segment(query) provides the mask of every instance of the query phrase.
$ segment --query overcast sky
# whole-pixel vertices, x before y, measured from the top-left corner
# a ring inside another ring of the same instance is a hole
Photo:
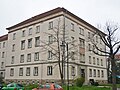
[[[53,9],[59,7],[63,7],[65,8],[74,14],[91,24],[95,26],[97,26],[97,24],[102,24],[103,26],[106,22],[107,21],[113,21],[119,24],[120,24],[120,0],[0,0],[0,36],[6,34],[7,34],[7,32],[6,28],[14,25],[29,18],[42,13]]]

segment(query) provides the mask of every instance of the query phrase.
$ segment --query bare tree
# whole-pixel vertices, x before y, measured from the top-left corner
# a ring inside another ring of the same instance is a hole
[[[103,50],[98,47],[98,43],[95,43],[95,42],[92,38],[91,41],[95,48],[95,49],[91,50],[96,54],[102,56],[107,56],[109,58],[111,65],[112,79],[112,90],[117,90],[116,81],[116,62],[115,58],[116,52],[117,54],[120,48],[120,40],[117,39],[116,34],[119,28],[118,29],[118,25],[116,25],[113,23],[108,23],[107,21],[105,28],[105,34],[104,34],[100,31],[96,31],[94,35],[92,36],[95,37],[96,35],[100,37],[101,41],[106,45],[106,50]],[[97,52],[96,51],[96,50],[100,52],[102,52],[102,54],[101,54]]]
[[[66,42],[70,45],[69,46],[74,43],[76,42],[76,40],[72,40],[72,41],[67,37],[67,33],[63,31],[65,30],[63,29],[67,26],[61,25],[61,21],[60,18],[57,22],[57,25],[51,29],[51,32],[44,32],[45,35],[50,36],[49,40],[50,39],[51,40],[45,41],[41,40],[41,43],[44,45],[41,45],[41,50],[39,51],[43,53],[44,51],[45,53],[46,54],[48,50],[50,50],[53,57],[56,61],[57,64],[59,68],[60,77],[61,79],[61,83],[64,84],[64,70],[65,72],[64,68],[65,68],[64,64],[67,63],[67,59],[66,61],[67,57],[69,60],[70,58],[73,59],[74,57],[73,52],[72,54],[70,51],[74,48],[74,52],[75,52],[74,54],[77,54],[78,50],[76,46],[78,45],[73,44],[75,45],[68,48],[69,50],[69,52],[66,51],[65,47],[64,46],[65,51],[63,53],[62,50],[61,46],[64,42],[65,43],[66,40],[70,42]],[[63,38],[63,34],[65,34],[64,36]],[[68,54],[67,56],[66,53],[68,53]]]

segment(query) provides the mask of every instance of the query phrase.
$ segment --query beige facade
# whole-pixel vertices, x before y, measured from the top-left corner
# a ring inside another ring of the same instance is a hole
[[[5,77],[6,81],[10,81],[13,80],[17,82],[34,83],[40,83],[44,80],[45,81],[59,81],[60,79],[60,75],[59,73],[57,54],[54,55],[53,52],[57,51],[56,34],[56,33],[59,29],[59,41],[60,46],[62,44],[63,36],[63,32],[65,29],[65,41],[68,42],[68,46],[69,48],[68,52],[70,53],[69,60],[69,76],[70,80],[72,80],[80,76],[85,76],[86,84],[88,84],[90,79],[94,79],[95,81],[106,82],[107,80],[106,57],[96,55],[89,49],[92,49],[92,44],[93,43],[89,42],[89,39],[93,33],[97,30],[100,31],[94,27],[70,12],[63,8],[57,8],[55,9],[47,12],[36,16],[29,19],[11,27],[7,28],[9,30],[8,37],[8,47],[7,51],[6,68],[6,72]],[[100,36],[95,36],[95,40],[99,45],[99,47],[103,50],[105,50],[105,46],[101,41],[99,37]],[[67,73],[66,75],[67,70],[66,63],[65,66],[65,80],[67,77]],[[60,50],[60,51],[62,55],[62,50]]]
[[[7,44],[8,46],[7,41],[7,37],[9,36],[6,35],[4,35],[0,37],[0,75],[1,77],[5,77],[5,65],[7,54]]]

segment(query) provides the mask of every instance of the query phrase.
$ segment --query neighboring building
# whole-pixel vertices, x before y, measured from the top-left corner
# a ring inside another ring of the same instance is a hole
[[[0,77],[5,77],[5,65],[7,54],[7,46],[8,44],[7,43],[8,35],[2,35],[4,36],[0,36]]]
[[[90,79],[94,79],[94,80],[99,82],[106,83],[107,81],[106,57],[96,55],[90,50],[95,47],[92,47],[92,43],[89,42],[89,40],[93,34],[96,30],[102,33],[101,31],[100,31],[96,28],[85,21],[81,19],[67,10],[63,8],[57,8],[52,10],[33,17],[15,25],[8,28],[7,27],[8,33],[8,47],[7,51],[6,68],[5,80],[8,82],[13,81],[17,82],[30,83],[40,83],[43,81],[55,81],[55,82],[60,80],[60,76],[58,67],[57,60],[53,54],[52,55],[52,51],[56,51],[50,48],[47,50],[43,50],[46,52],[41,52],[41,51],[45,45],[54,45],[54,49],[56,46],[56,50],[57,49],[55,40],[53,40],[52,34],[54,34],[55,30],[60,30],[60,37],[62,38],[63,33],[64,29],[65,31],[66,42],[70,43],[69,46],[69,51],[72,55],[72,56],[69,60],[69,77],[71,81],[77,77],[81,76],[85,77],[85,83],[88,84]],[[105,46],[98,36],[94,37],[96,43],[99,43],[99,47],[103,50],[105,50]],[[62,41],[59,43],[62,44]],[[66,79],[66,75],[65,73],[65,77]],[[104,32],[103,35],[105,35]]]

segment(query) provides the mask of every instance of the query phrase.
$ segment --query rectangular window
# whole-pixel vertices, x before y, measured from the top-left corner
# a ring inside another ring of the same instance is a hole
[[[4,66],[4,62],[1,62],[1,68],[2,70]]]
[[[52,58],[52,51],[48,51],[48,59],[51,60]]]
[[[79,27],[80,33],[80,34],[84,36],[84,29],[83,29]]]
[[[23,76],[23,68],[20,68],[19,71],[19,76]]]
[[[13,33],[13,40],[17,39],[16,38],[16,33]]]
[[[98,70],[98,77],[100,77],[100,70]]]
[[[70,44],[74,46],[75,39],[73,38],[75,37],[71,37],[71,43],[73,44]]]
[[[21,41],[21,50],[24,50],[25,48],[25,40]]]
[[[93,57],[93,64],[95,65],[96,64],[95,57]]]
[[[50,22],[49,23],[49,29],[53,29],[53,21],[52,21]]]
[[[34,67],[34,76],[38,76],[38,67]]]
[[[13,44],[12,47],[12,52],[16,51],[15,50],[15,44]]]
[[[3,48],[5,48],[5,42],[3,42]]]
[[[39,37],[35,37],[35,47],[39,47],[40,45],[40,35]]]
[[[51,35],[49,36],[48,37],[48,43],[51,44],[53,43],[53,36]]]
[[[32,28],[29,28],[29,30],[28,35],[32,35]]]
[[[71,75],[74,76],[75,76],[75,67],[73,65],[71,68]]]
[[[98,36],[96,36],[96,43],[98,43]]]
[[[30,67],[27,67],[26,70],[26,76],[30,76]]]
[[[99,58],[97,58],[97,65],[99,65]]]
[[[104,72],[105,71],[101,70],[101,77],[104,77]]]
[[[28,39],[28,48],[32,48],[32,38],[30,39]]]
[[[22,33],[22,37],[25,37],[25,30],[23,30]]]
[[[31,53],[30,53],[28,54],[27,55],[27,62],[31,62]]]
[[[75,24],[71,23],[71,30],[74,31],[74,25]]]
[[[39,33],[40,31],[40,26],[36,26],[36,33]]]
[[[71,55],[72,58],[70,59],[75,60],[75,52],[72,51],[71,54]]]
[[[14,58],[16,57],[12,56],[11,60],[11,64],[14,64]]]
[[[52,75],[52,66],[47,66],[47,75]]]
[[[80,46],[81,48],[85,48],[85,40],[81,38],[79,38]]]
[[[80,53],[80,61],[81,63],[85,63],[85,54]]]
[[[23,63],[24,61],[24,55],[21,55],[20,58],[20,63]]]
[[[103,66],[103,60],[101,58],[101,66]]]
[[[91,56],[89,56],[89,64],[93,63],[91,61]]]
[[[92,38],[90,36],[90,32],[88,32],[88,39]]]
[[[39,52],[36,52],[34,57],[35,61],[38,61],[39,59]]]
[[[96,70],[94,68],[94,77],[96,77]]]
[[[89,77],[92,77],[92,69],[89,69]]]
[[[14,76],[14,69],[12,67],[10,70],[10,76]]]
[[[88,44],[88,51],[91,51],[91,44]]]
[[[6,57],[5,56],[5,52],[2,52],[2,58]]]

